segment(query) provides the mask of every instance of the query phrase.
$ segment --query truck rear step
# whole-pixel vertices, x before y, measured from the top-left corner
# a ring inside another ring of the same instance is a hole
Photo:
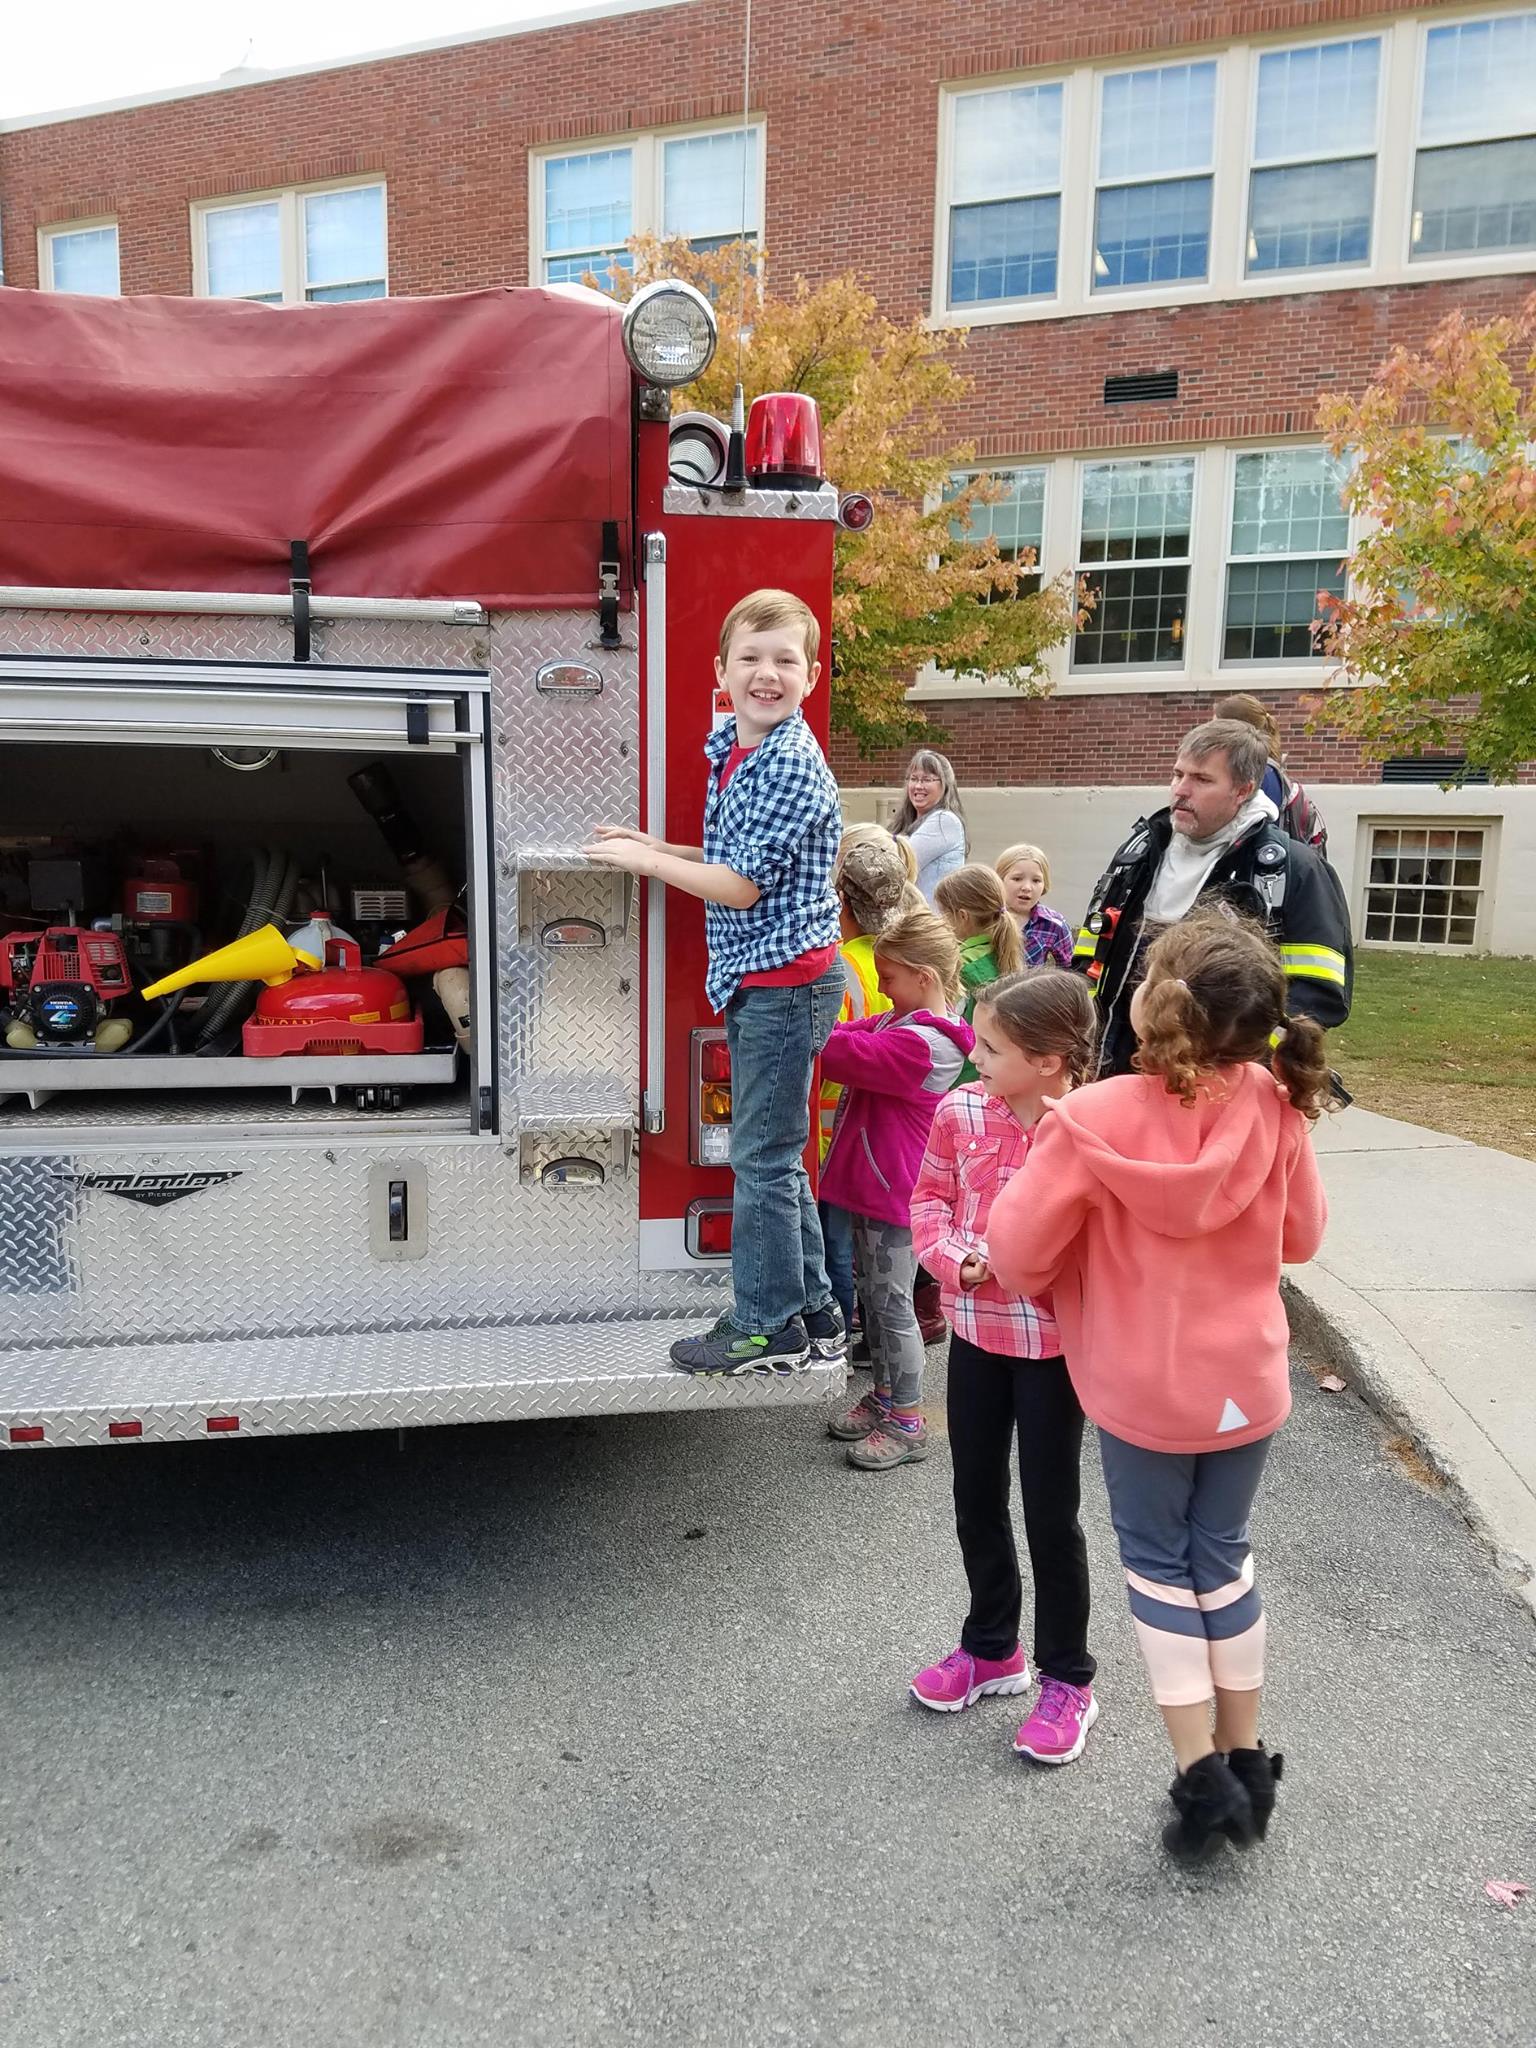
[[[791,1377],[752,1374],[733,1379],[694,1379],[669,1364],[668,1346],[698,1323],[673,1317],[354,1334],[17,1351],[7,1356],[0,1410],[0,1449],[376,1429],[600,1414],[830,1402],[844,1389],[845,1366],[818,1362]]]

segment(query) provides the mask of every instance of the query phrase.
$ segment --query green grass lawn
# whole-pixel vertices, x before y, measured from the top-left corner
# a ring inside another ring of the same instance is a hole
[[[1536,960],[1363,951],[1357,957],[1353,1010],[1349,1023],[1329,1036],[1333,1061],[1361,1106],[1536,1158]]]

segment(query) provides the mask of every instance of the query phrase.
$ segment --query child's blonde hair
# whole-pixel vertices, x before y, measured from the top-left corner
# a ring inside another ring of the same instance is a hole
[[[1000,979],[977,993],[976,1009],[989,1008],[1007,1039],[1028,1053],[1061,1055],[1074,1088],[1094,1077],[1098,1031],[1097,1009],[1088,981],[1081,975],[1064,973],[1056,965],[1041,965]]]
[[[722,662],[727,661],[732,637],[738,630],[765,631],[777,628],[799,628],[803,634],[807,667],[814,666],[818,658],[820,643],[820,625],[810,607],[800,598],[785,590],[765,586],[742,597],[726,614],[720,630],[719,653]]]
[[[959,945],[949,925],[924,904],[905,911],[878,935],[876,948],[877,960],[882,957],[918,972],[927,972],[937,978],[947,1005],[957,1007],[961,993]]]
[[[1202,912],[1166,928],[1147,951],[1138,1048],[1133,1064],[1141,1073],[1161,1076],[1169,1092],[1193,1105],[1201,1076],[1216,1067],[1268,1058],[1295,1108],[1315,1120],[1330,1097],[1330,1078],[1322,1029],[1312,1017],[1286,1014],[1286,984],[1280,955],[1257,924],[1237,919],[1228,912]]]
[[[1024,965],[1021,939],[1017,925],[1007,905],[1001,879],[995,871],[979,863],[968,863],[940,878],[934,893],[935,906],[949,918],[962,913],[974,921],[976,932],[986,938],[1000,975],[1016,974]]]
[[[905,911],[908,886],[906,868],[893,836],[878,824],[857,824],[845,830],[832,868],[831,884],[846,912],[862,935],[877,935]]]
[[[994,863],[995,871],[1000,879],[1005,880],[1012,868],[1024,861],[1030,861],[1039,867],[1043,880],[1043,894],[1048,894],[1051,886],[1051,873],[1048,857],[1040,847],[1027,843],[1019,843],[1004,850]]]

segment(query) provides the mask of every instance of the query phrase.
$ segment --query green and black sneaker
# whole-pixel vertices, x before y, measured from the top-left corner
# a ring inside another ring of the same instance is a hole
[[[786,1375],[806,1370],[810,1362],[811,1346],[803,1321],[798,1316],[769,1336],[753,1336],[735,1330],[724,1319],[706,1333],[681,1339],[670,1347],[670,1357],[677,1367],[695,1376],[733,1377],[758,1372]]]

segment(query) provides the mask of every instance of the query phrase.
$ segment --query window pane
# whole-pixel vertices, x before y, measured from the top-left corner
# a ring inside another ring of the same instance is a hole
[[[1311,625],[1318,614],[1317,593],[1324,588],[1342,596],[1345,576],[1337,563],[1326,560],[1234,564],[1229,566],[1223,660],[1307,660],[1317,656]]]
[[[991,472],[994,482],[1007,485],[1007,495],[992,502],[973,504],[969,520],[952,521],[952,531],[956,539],[995,536],[1000,551],[1013,556],[1025,548],[1039,550],[1042,538],[1045,483],[1045,470],[1039,468]],[[951,478],[951,496],[974,480],[971,474],[958,473]]]
[[[1414,259],[1468,251],[1528,248],[1536,244],[1536,138],[1419,152],[1416,162],[1411,250]]]
[[[1363,263],[1369,260],[1375,165],[1373,158],[1254,171],[1251,184],[1247,269],[1249,274]]]
[[[1104,189],[1098,193],[1094,258],[1094,290],[1203,277],[1207,274],[1212,181],[1207,177]]]
[[[56,291],[95,295],[116,295],[120,292],[117,226],[104,226],[93,229],[54,234],[49,237],[53,287]]]
[[[617,271],[632,272],[634,260],[631,252],[622,249],[593,252],[576,256],[547,259],[544,266],[546,283],[583,283],[589,274],[595,277],[598,289],[612,292],[614,275]]]
[[[1188,567],[1153,567],[1106,571],[1092,579],[1099,599],[1086,624],[1074,637],[1072,657],[1073,667],[1181,664],[1188,577]]]
[[[1083,472],[1081,563],[1186,557],[1189,549],[1194,467],[1191,456],[1089,464]]]
[[[632,152],[626,148],[547,160],[544,169],[545,195],[544,243],[546,251],[600,250],[625,242],[632,230]]]
[[[1420,142],[1427,143],[1520,133],[1531,129],[1536,98],[1536,13],[1434,28],[1427,32]]]
[[[1258,163],[1286,158],[1347,154],[1375,149],[1380,40],[1364,37],[1350,42],[1268,53],[1259,59],[1254,155]]]
[[[689,238],[720,237],[735,239],[758,233],[761,224],[758,218],[757,132],[752,129],[674,139],[664,144],[662,234]]]
[[[333,192],[309,194],[303,199],[306,295],[312,299],[351,296],[382,296],[386,265],[384,189],[378,185]],[[357,285],[367,287],[359,292],[343,292],[334,288]]]
[[[1340,497],[1347,466],[1332,459],[1326,450],[1297,448],[1238,455],[1235,467],[1231,551],[1232,555],[1295,554],[1336,550],[1342,555],[1348,544],[1348,516]]]
[[[1102,85],[1099,158],[1099,177],[1104,181],[1208,169],[1211,165],[1216,65],[1210,61],[1107,76]]]
[[[1050,296],[1056,288],[1060,201],[1050,197],[955,208],[951,220],[950,303],[956,304]]]
[[[951,199],[956,203],[1051,191],[1059,187],[1063,89],[1060,83],[964,95],[956,100]]]
[[[243,206],[216,209],[204,215],[209,293],[213,296],[244,296],[278,300],[282,291],[279,210],[276,200]]]

